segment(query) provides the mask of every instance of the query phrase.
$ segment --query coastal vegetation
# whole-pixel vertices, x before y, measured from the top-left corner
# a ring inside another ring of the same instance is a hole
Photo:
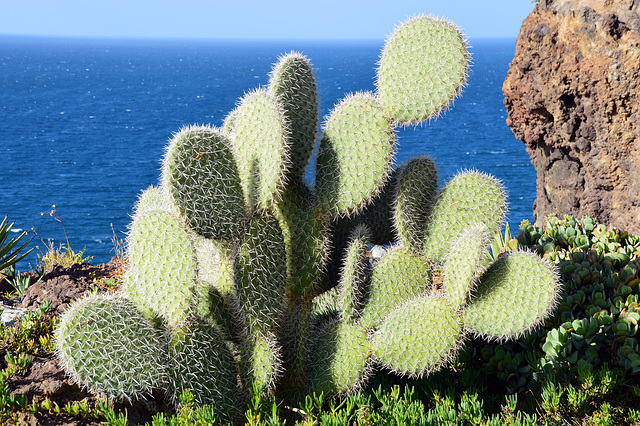
[[[538,252],[559,268],[563,291],[558,308],[546,322],[533,332],[507,343],[470,340],[455,361],[442,370],[425,377],[412,379],[392,374],[376,374],[365,388],[348,396],[333,399],[321,394],[311,394],[294,407],[255,392],[241,418],[242,423],[258,425],[291,424],[427,424],[596,425],[640,425],[640,412],[636,402],[640,394],[637,322],[640,293],[640,237],[601,224],[592,218],[555,217],[550,216],[542,229],[523,221],[517,237],[507,238],[498,250],[511,250],[518,247]],[[61,405],[49,399],[37,403],[27,395],[13,392],[12,381],[29,369],[35,357],[53,357],[54,333],[60,318],[48,315],[48,304],[44,303],[40,308],[23,317],[14,326],[0,326],[3,363],[0,375],[0,423],[14,424],[22,413],[37,413],[52,422],[86,421],[90,424],[126,425],[134,406],[144,404],[140,401],[118,406],[105,399],[88,400],[84,397]],[[186,425],[221,424],[215,405],[197,405],[191,390],[180,395],[181,408],[161,407],[140,424],[153,425]],[[96,288],[108,282],[110,291],[118,291],[122,283],[122,269],[115,274],[95,280]]]

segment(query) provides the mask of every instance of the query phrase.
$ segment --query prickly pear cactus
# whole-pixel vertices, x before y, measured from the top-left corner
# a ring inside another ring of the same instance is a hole
[[[461,172],[438,192],[436,164],[425,155],[393,169],[396,126],[421,122],[439,114],[458,95],[465,82],[469,58],[463,35],[451,22],[420,15],[400,25],[386,42],[379,64],[376,93],[348,94],[331,112],[317,138],[319,122],[316,85],[310,60],[295,52],[281,57],[271,73],[269,87],[249,91],[221,127],[191,126],[177,133],[167,148],[159,187],[146,189],[137,203],[128,239],[129,267],[121,295],[83,298],[66,312],[57,334],[57,354],[70,375],[90,390],[129,401],[161,389],[176,403],[182,390],[193,389],[199,403],[213,403],[222,419],[232,421],[241,411],[251,392],[270,393],[283,400],[296,401],[313,391],[342,396],[365,385],[371,373],[380,368],[416,378],[439,369],[454,358],[467,337],[473,335],[501,341],[524,334],[542,321],[554,308],[558,293],[557,274],[549,264],[530,252],[508,252],[487,264],[488,245],[502,225],[506,209],[506,193],[497,179],[475,171]],[[374,262],[369,253],[372,242],[388,244],[387,255]],[[303,173],[310,162],[315,168],[315,183],[306,182]],[[308,161],[315,149],[316,161]]]

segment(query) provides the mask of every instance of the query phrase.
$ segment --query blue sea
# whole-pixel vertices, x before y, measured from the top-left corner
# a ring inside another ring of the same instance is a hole
[[[304,53],[314,64],[323,115],[347,93],[374,89],[374,73],[383,40],[362,41],[138,40],[36,38],[1,36],[0,47],[0,219],[7,214],[16,231],[35,229],[41,239],[66,244],[62,224],[49,215],[52,204],[63,222],[71,247],[94,257],[93,263],[107,262],[114,254],[112,237],[124,238],[136,198],[143,189],[158,182],[160,161],[169,138],[187,124],[219,124],[246,91],[268,83],[268,73],[279,55],[294,50]],[[426,125],[400,130],[397,163],[416,155],[431,155],[438,164],[442,184],[462,169],[478,169],[500,178],[508,190],[510,207],[508,221],[514,231],[523,219],[532,220],[537,178],[523,144],[515,139],[507,125],[501,88],[515,50],[515,39],[471,39],[473,62],[467,88],[449,111]],[[36,254],[45,250],[37,236],[31,244],[39,246],[19,267],[22,271],[37,265]]]

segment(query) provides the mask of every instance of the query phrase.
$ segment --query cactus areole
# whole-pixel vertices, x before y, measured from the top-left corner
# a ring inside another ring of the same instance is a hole
[[[421,15],[403,22],[386,41],[377,67],[376,92],[346,94],[320,126],[316,83],[310,60],[296,51],[281,57],[271,73],[268,87],[249,91],[220,127],[191,125],[176,134],[166,148],[160,184],[143,192],[136,206],[128,238],[129,268],[119,295],[92,296],[77,302],[65,313],[57,335],[57,355],[70,376],[93,392],[125,400],[142,398],[154,391],[163,391],[178,405],[181,391],[192,389],[199,404],[213,404],[222,420],[233,420],[241,413],[249,395],[255,391],[294,403],[317,391],[329,396],[345,395],[364,386],[372,372],[382,369],[417,378],[446,366],[469,335],[504,340],[520,336],[542,322],[551,313],[559,293],[557,274],[549,264],[533,253],[507,252],[488,265],[486,251],[505,220],[506,194],[499,180],[477,171],[461,171],[438,192],[437,167],[424,155],[393,169],[396,127],[431,119],[447,108],[465,84],[469,60],[468,47],[459,29],[448,21]],[[385,257],[373,264],[367,254],[373,242],[390,246]],[[303,176],[310,163],[315,169],[315,186],[308,185]],[[433,276],[435,268],[446,276],[437,286]]]

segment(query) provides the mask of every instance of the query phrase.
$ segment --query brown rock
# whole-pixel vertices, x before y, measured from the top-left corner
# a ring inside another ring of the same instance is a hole
[[[51,302],[50,309],[50,313],[54,315],[61,315],[73,301],[80,298],[94,288],[99,287],[95,283],[95,279],[108,275],[117,267],[114,261],[106,264],[94,265],[86,263],[65,268],[58,265],[54,267],[52,271],[47,274],[39,281],[29,286],[23,295],[21,307],[31,310],[35,309],[46,300]]]
[[[537,198],[533,208],[538,226],[550,214],[596,217],[599,221],[640,234],[640,0],[542,0],[523,23],[517,42],[515,56],[503,87],[508,115],[507,123],[518,139],[524,142],[537,172]]]

